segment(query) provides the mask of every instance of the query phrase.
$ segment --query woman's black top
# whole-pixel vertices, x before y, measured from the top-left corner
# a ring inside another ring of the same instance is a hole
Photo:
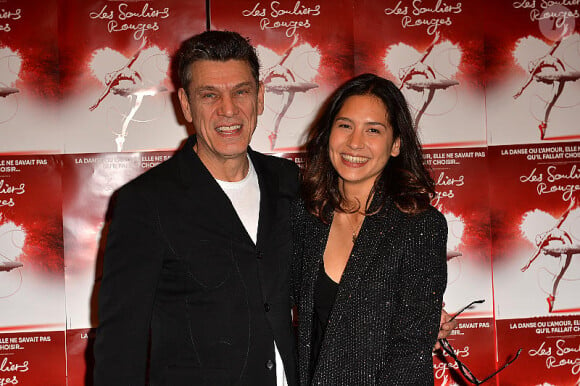
[[[323,340],[331,310],[334,304],[338,287],[338,283],[334,282],[326,273],[323,262],[321,262],[317,280],[314,292],[314,305],[313,324],[310,369],[311,376],[314,372],[315,368]]]

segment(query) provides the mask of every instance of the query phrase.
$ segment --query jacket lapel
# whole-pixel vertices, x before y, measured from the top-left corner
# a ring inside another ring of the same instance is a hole
[[[306,236],[311,242],[304,243],[312,249],[303,251],[304,256],[303,258],[307,265],[304,270],[304,277],[301,278],[301,282],[304,283],[301,288],[300,298],[307,302],[305,309],[307,315],[302,316],[308,326],[311,326],[312,320],[312,312],[314,308],[314,291],[324,253],[329,236],[330,224],[325,224],[316,218],[312,217],[308,217],[305,221],[315,221],[315,226],[309,228],[310,233]],[[310,335],[307,340],[311,340]]]
[[[179,168],[180,178],[187,192],[187,198],[195,208],[194,215],[197,214],[200,218],[211,219],[211,224],[206,224],[220,232],[227,232],[232,237],[239,241],[248,242],[253,243],[250,237],[247,233],[232,204],[215,179],[203,164],[193,149],[196,140],[195,136],[191,136],[187,141],[183,148],[179,151]]]
[[[278,195],[278,176],[263,164],[257,154],[250,149],[249,154],[257,174],[258,178],[260,193],[260,207],[257,238],[257,246],[258,250],[264,250],[265,244],[272,236],[270,235],[271,225],[273,221],[273,217],[276,213],[276,202]]]
[[[275,217],[279,215],[277,208],[280,193],[279,184],[279,177],[264,161],[264,156],[249,150],[249,154],[257,174],[260,192],[260,205],[256,249],[256,253],[262,258],[261,267],[259,273],[262,292],[267,300],[270,296],[274,288],[279,284],[278,280],[281,276],[282,262],[289,260],[277,251],[272,251],[272,245],[275,245],[277,238],[281,237],[277,232],[276,221],[281,221]]]
[[[311,352],[311,346],[314,304],[314,292],[323,256],[329,236],[330,224],[325,224],[311,214],[307,214],[300,219],[303,223],[298,224],[309,231],[303,235],[305,240],[302,245],[308,247],[308,249],[302,249],[301,261],[303,265],[300,271],[300,277],[294,279],[300,283],[299,325],[298,326],[300,336],[298,349],[299,351],[298,356],[305,359],[299,361],[299,371],[302,384],[311,384],[309,363]],[[325,344],[323,343],[322,351],[319,354],[319,364],[322,357]]]

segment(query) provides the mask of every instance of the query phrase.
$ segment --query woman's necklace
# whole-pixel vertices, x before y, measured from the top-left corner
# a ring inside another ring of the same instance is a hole
[[[352,240],[353,244],[355,244],[361,227],[364,220],[364,214],[361,219],[359,223],[359,221],[355,221],[355,223],[352,222],[350,214],[346,214],[347,218],[348,221],[352,231]],[[357,218],[359,213],[355,212],[353,217]]]

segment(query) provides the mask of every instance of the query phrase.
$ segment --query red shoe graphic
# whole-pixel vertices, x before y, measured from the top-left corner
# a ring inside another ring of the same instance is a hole
[[[544,139],[547,126],[547,123],[543,121],[542,121],[539,126],[540,134],[541,134],[541,138],[542,140]]]
[[[546,300],[547,300],[549,307],[549,312],[552,312],[553,310],[554,303],[555,301],[555,297],[553,295],[549,295]]]
[[[271,145],[271,149],[274,150],[276,142],[277,136],[278,135],[274,132],[272,132],[268,137],[269,140]]]

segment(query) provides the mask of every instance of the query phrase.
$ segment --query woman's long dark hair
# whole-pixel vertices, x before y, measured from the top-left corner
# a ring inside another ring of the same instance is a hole
[[[364,74],[351,79],[340,87],[330,96],[309,132],[306,146],[306,167],[303,174],[302,189],[302,196],[308,211],[326,223],[330,222],[332,211],[337,210],[347,212],[357,211],[347,207],[346,200],[338,189],[338,175],[331,163],[329,156],[329,137],[336,116],[348,98],[357,95],[368,95],[376,97],[384,104],[388,113],[388,119],[393,131],[393,139],[400,138],[400,154],[396,157],[390,157],[386,166],[376,180],[364,209],[365,214],[375,213],[383,207],[390,196],[399,209],[407,213],[417,213],[426,209],[430,204],[430,199],[434,192],[435,183],[423,162],[423,156],[420,144],[406,100],[398,88],[390,81],[372,74]],[[370,198],[377,196],[378,203],[370,208]]]

